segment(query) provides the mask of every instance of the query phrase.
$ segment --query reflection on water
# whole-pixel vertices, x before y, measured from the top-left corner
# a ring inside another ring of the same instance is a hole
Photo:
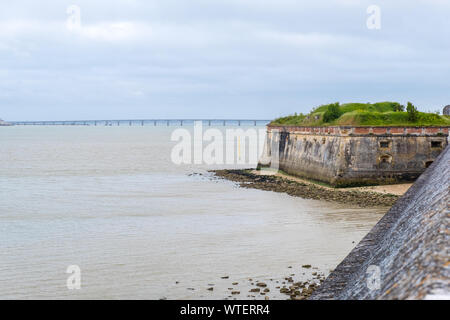
[[[269,297],[286,298],[275,289],[275,281],[293,273],[300,278],[309,276],[300,266],[309,263],[325,274],[345,256],[379,219],[386,209],[363,209],[336,204],[296,198],[283,194],[251,189],[242,189],[230,182],[209,178],[205,167],[173,165],[170,159],[172,127],[9,127],[0,129],[0,298],[75,298],[98,299],[113,298],[160,299],[226,298],[231,286],[241,291],[237,298],[247,298],[251,278],[273,283]],[[82,273],[82,290],[67,290],[65,269],[70,265],[79,265]],[[205,174],[191,176],[192,171]],[[214,284],[213,292],[205,289]]]

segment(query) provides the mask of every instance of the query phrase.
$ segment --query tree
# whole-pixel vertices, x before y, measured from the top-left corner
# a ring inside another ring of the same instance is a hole
[[[408,102],[407,105],[408,120],[411,122],[416,122],[418,119],[418,113],[419,113],[416,107],[410,102]]]
[[[323,116],[323,121],[326,122],[330,122],[340,117],[341,115],[340,107],[338,102],[333,104],[328,105],[327,109]]]

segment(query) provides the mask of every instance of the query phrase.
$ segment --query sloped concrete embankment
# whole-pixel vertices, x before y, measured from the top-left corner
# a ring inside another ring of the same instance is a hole
[[[448,251],[449,247],[449,212],[450,150],[448,146],[430,167],[423,173],[409,190],[394,205],[371,231],[328,277],[325,281],[313,294],[309,299],[407,299],[450,298],[450,267]],[[374,277],[379,270],[379,285]]]

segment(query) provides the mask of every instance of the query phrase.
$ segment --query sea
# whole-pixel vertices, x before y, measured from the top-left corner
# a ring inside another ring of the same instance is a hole
[[[236,183],[217,178],[207,170],[223,167],[242,168],[243,164],[210,165],[203,163],[180,164],[173,161],[173,150],[178,142],[173,140],[173,134],[180,126],[88,126],[24,126],[0,127],[0,299],[286,299],[279,289],[286,284],[286,278],[292,277],[296,281],[308,281],[315,274],[326,277],[377,222],[388,209],[384,208],[360,208],[355,206],[293,197],[286,194],[239,187]],[[269,291],[264,294],[249,292],[257,282],[265,282]],[[259,125],[240,128],[265,129]],[[216,129],[222,132],[228,128],[217,125]],[[184,130],[193,131],[193,126],[183,126]]]

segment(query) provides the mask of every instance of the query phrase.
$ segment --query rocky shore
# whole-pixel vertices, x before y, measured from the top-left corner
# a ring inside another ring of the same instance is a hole
[[[240,299],[255,300],[280,300],[284,299],[293,300],[304,300],[309,298],[325,279],[329,271],[323,270],[309,264],[287,266],[286,274],[281,277],[268,278],[260,277],[251,277],[244,279],[236,279],[230,275],[224,275],[220,277],[215,281],[206,284],[200,287],[186,287],[186,291],[194,291],[201,292],[201,299],[210,297],[213,293],[218,292],[222,295],[224,300],[236,300]],[[182,279],[175,282],[175,286],[184,286]],[[171,297],[162,297],[163,301]]]
[[[256,174],[250,170],[211,170],[212,173],[221,178],[236,182],[243,188],[251,188],[270,191],[287,193],[292,196],[296,196],[308,199],[322,200],[355,205],[362,207],[389,207],[393,205],[399,197],[398,195],[365,191],[327,188],[311,183],[306,183],[274,175],[262,175]]]

